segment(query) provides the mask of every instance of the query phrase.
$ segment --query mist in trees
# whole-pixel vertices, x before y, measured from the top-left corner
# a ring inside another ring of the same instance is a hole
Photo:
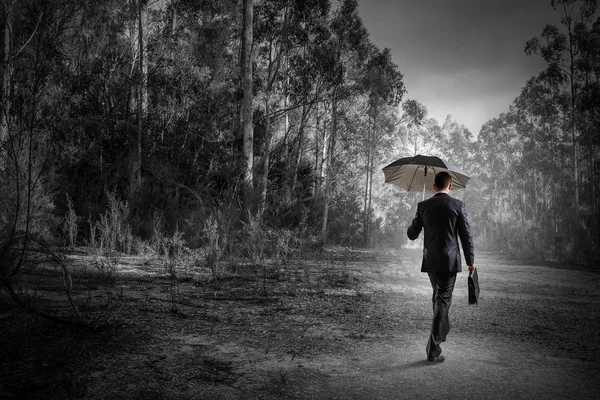
[[[506,250],[538,258],[586,261],[597,257],[598,243],[598,130],[600,126],[597,113],[599,72],[598,19],[596,12],[597,1],[560,0],[550,2],[559,24],[542,27],[540,36],[531,39],[525,45],[525,53],[543,58],[548,67],[529,80],[511,105],[509,111],[486,123],[478,136],[477,144],[479,153],[485,161],[479,173],[485,176],[486,188],[485,235]]]

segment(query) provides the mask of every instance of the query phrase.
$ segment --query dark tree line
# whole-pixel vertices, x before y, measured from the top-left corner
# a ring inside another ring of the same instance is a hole
[[[395,111],[405,93],[402,77],[388,50],[373,45],[360,18],[357,1],[297,0],[236,1],[146,0],[83,2],[68,0],[6,0],[1,3],[2,40],[1,63],[2,78],[0,126],[1,220],[0,255],[19,271],[34,237],[50,245],[56,239],[82,244],[95,242],[95,227],[102,223],[107,206],[124,203],[131,237],[146,241],[159,230],[169,233],[180,232],[188,245],[195,249],[209,242],[203,228],[212,215],[233,238],[247,219],[258,218],[265,228],[290,230],[310,241],[361,245],[369,241],[373,210],[373,186],[381,153],[395,132],[399,119]],[[66,230],[64,214],[69,211],[76,226]],[[3,270],[3,280],[8,286],[13,274]]]

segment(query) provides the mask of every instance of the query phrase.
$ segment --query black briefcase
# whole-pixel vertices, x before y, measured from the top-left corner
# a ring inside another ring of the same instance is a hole
[[[477,272],[477,269],[473,269],[475,270],[469,272],[468,281],[468,305],[474,304],[478,304],[478,302],[480,291]]]

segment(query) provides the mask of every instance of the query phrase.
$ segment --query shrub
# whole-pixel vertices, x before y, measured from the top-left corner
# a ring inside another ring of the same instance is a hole
[[[76,242],[78,229],[77,222],[77,216],[74,210],[73,203],[71,197],[66,193],[67,205],[68,208],[63,221],[63,232],[68,238],[70,247],[74,249]]]
[[[283,229],[277,232],[275,236],[276,242],[274,258],[278,259],[284,262],[288,259],[289,254],[291,250],[291,246],[290,245],[293,239],[294,239],[292,230],[287,229]]]
[[[96,222],[96,229],[99,236],[99,248],[104,253],[110,254],[116,252],[123,252],[129,254],[132,252],[133,244],[134,239],[128,222],[129,216],[129,207],[127,202],[120,202],[115,195],[107,191],[106,193],[108,200],[108,208],[104,214],[100,216],[100,220]]]
[[[10,163],[0,169],[0,275],[7,287],[17,282],[22,274],[30,270],[42,262],[44,257],[37,251],[38,243],[50,243],[54,240],[52,232],[59,226],[58,220],[54,214],[54,196],[45,189],[43,180],[28,181],[27,167],[20,164],[26,161],[20,158],[17,163]]]
[[[204,223],[203,231],[206,240],[205,253],[205,258],[207,266],[210,268],[213,280],[217,281],[219,277],[218,264],[222,256],[227,244],[227,237],[221,233],[219,222],[220,218],[214,214],[211,214]]]
[[[248,221],[244,223],[243,232],[243,239],[245,254],[249,259],[253,265],[258,266],[264,265],[265,253],[268,235],[266,227],[262,223],[259,215],[251,215],[249,212]]]
[[[90,214],[88,217],[88,224],[90,232],[89,231],[89,236],[88,245],[92,247],[96,247],[97,224],[93,222],[92,223],[91,216]]]

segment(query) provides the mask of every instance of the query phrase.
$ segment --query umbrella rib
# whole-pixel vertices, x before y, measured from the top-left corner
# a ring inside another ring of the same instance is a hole
[[[398,169],[395,169],[386,181],[387,182],[392,182],[395,178],[396,180],[396,176],[400,174],[400,168],[396,168]]]
[[[455,178],[459,181],[463,188],[466,187],[466,186],[460,178],[458,174],[456,172],[452,171]]]
[[[420,166],[421,165],[418,165],[413,174],[413,176],[407,188],[407,191],[410,191],[411,188],[415,178],[417,172]]]

